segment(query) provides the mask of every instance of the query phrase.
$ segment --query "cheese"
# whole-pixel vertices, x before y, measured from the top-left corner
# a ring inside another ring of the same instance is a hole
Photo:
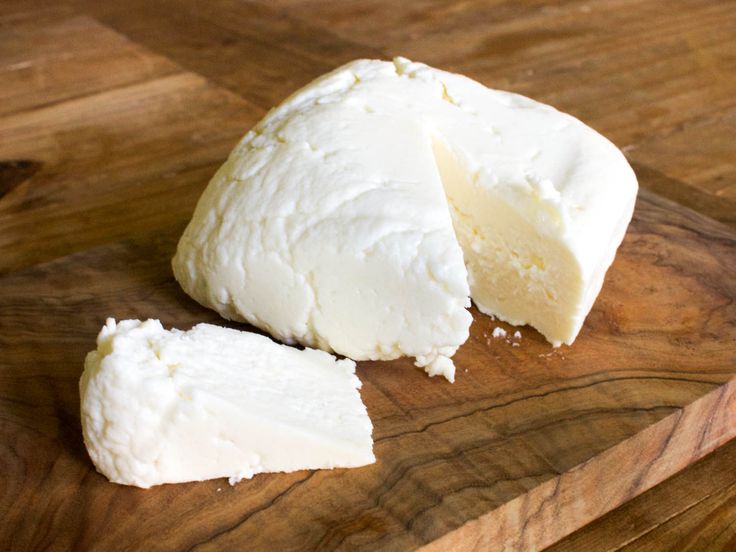
[[[365,466],[376,461],[372,452],[372,426],[359,394],[360,383],[352,360],[338,360],[323,351],[299,350],[280,345],[263,336],[202,323],[187,331],[165,330],[158,320],[116,322],[110,318],[97,337],[97,350],[88,353],[80,383],[82,425],[85,443],[97,470],[114,482],[146,488],[159,484],[229,477],[231,484],[260,472],[288,472],[305,469]]]
[[[573,342],[599,291],[632,214],[637,191],[636,178],[621,152],[603,137],[573,117],[521,96],[487,88],[467,78],[399,58],[392,62],[356,60],[316,80],[266,115],[239,143],[207,187],[181,240],[172,264],[176,278],[189,295],[229,319],[245,321],[267,330],[278,339],[333,351],[360,361],[411,356],[431,374],[454,378],[453,354],[467,338],[471,318],[467,310],[470,296],[481,311],[516,325],[532,324],[555,346]]]

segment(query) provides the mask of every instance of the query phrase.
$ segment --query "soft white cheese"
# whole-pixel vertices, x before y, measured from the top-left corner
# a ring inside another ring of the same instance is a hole
[[[631,216],[638,187],[633,172],[618,148],[575,118],[521,96],[489,89],[470,79],[399,58],[392,62],[356,60],[314,81],[273,110],[244,137],[210,183],[180,241],[173,265],[175,276],[189,295],[227,318],[247,321],[283,340],[334,351],[357,360],[411,356],[430,373],[454,377],[453,353],[468,338],[470,294],[480,310],[513,324],[532,324],[554,344],[573,342],[598,293]]]
[[[275,343],[264,336],[201,323],[188,331],[165,330],[158,320],[116,322],[110,318],[98,336],[98,349],[88,353],[80,383],[82,424],[85,443],[97,470],[114,482],[147,488],[153,485],[228,477],[232,483],[260,472],[285,472],[308,469],[362,466],[376,461],[372,452],[372,426],[359,394],[360,383],[352,360],[338,360],[323,351],[299,350]]]

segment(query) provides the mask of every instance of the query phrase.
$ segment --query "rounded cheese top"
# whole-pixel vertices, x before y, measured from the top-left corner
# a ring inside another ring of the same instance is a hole
[[[393,61],[356,60],[312,82],[275,108],[242,139],[209,184],[180,242],[173,264],[175,275],[188,294],[228,318],[249,321],[281,339],[331,350],[358,360],[412,356],[431,373],[443,373],[451,379],[454,368],[448,359],[467,338],[470,321],[468,277],[432,147],[439,142],[449,149],[474,187],[506,203],[538,232],[569,249],[583,280],[596,278],[610,262],[621,237],[613,230],[630,218],[637,187],[634,175],[618,148],[575,118],[522,96],[490,89],[470,79],[399,58]]]

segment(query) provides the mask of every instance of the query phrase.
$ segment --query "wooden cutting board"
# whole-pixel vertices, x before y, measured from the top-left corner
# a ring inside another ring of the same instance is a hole
[[[30,21],[14,21],[12,38],[0,34],[0,53],[5,51],[0,126],[0,420],[0,549],[187,549],[198,545],[220,549],[412,549],[426,544],[430,550],[517,548],[537,549],[550,544],[687,466],[736,435],[736,235],[724,226],[648,192],[641,192],[632,225],[575,346],[552,349],[536,331],[525,327],[517,346],[492,336],[494,327],[511,328],[474,311],[470,339],[455,356],[459,374],[455,385],[425,375],[407,360],[358,364],[363,396],[374,424],[376,465],[360,469],[258,475],[231,488],[225,480],[158,487],[147,491],[110,484],[95,471],[82,444],[77,383],[84,358],[105,318],[158,318],[169,327],[186,328],[203,321],[227,324],[186,297],[173,279],[169,265],[175,244],[205,183],[240,135],[264,113],[260,108],[164,58],[138,46],[90,18],[57,7]],[[56,77],[30,89],[10,66],[26,63],[28,70]],[[29,44],[15,60],[8,54],[16,43]]]

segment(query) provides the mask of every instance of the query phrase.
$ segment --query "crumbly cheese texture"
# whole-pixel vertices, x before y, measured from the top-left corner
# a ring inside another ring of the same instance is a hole
[[[637,190],[636,177],[620,151],[609,141],[573,117],[522,96],[490,89],[465,77],[399,58],[391,62],[358,59],[316,80],[270,111],[239,143],[207,187],[182,238],[173,262],[174,275],[189,295],[229,319],[243,320],[267,330],[279,339],[337,352],[357,360],[411,356],[430,373],[454,378],[453,354],[468,336],[471,317],[467,309],[471,295],[480,310],[514,324],[532,324],[554,345],[572,343],[593,303],[631,217]]]
[[[98,471],[113,482],[147,488],[153,485],[229,477],[231,484],[260,472],[288,472],[304,469],[364,466],[375,461],[372,449],[372,425],[359,394],[360,383],[352,360],[339,360],[324,351],[296,349],[275,343],[264,336],[202,323],[187,331],[165,330],[158,320],[127,320],[117,323],[110,318],[97,338],[97,350],[88,353],[80,383],[82,429],[86,447]]]

